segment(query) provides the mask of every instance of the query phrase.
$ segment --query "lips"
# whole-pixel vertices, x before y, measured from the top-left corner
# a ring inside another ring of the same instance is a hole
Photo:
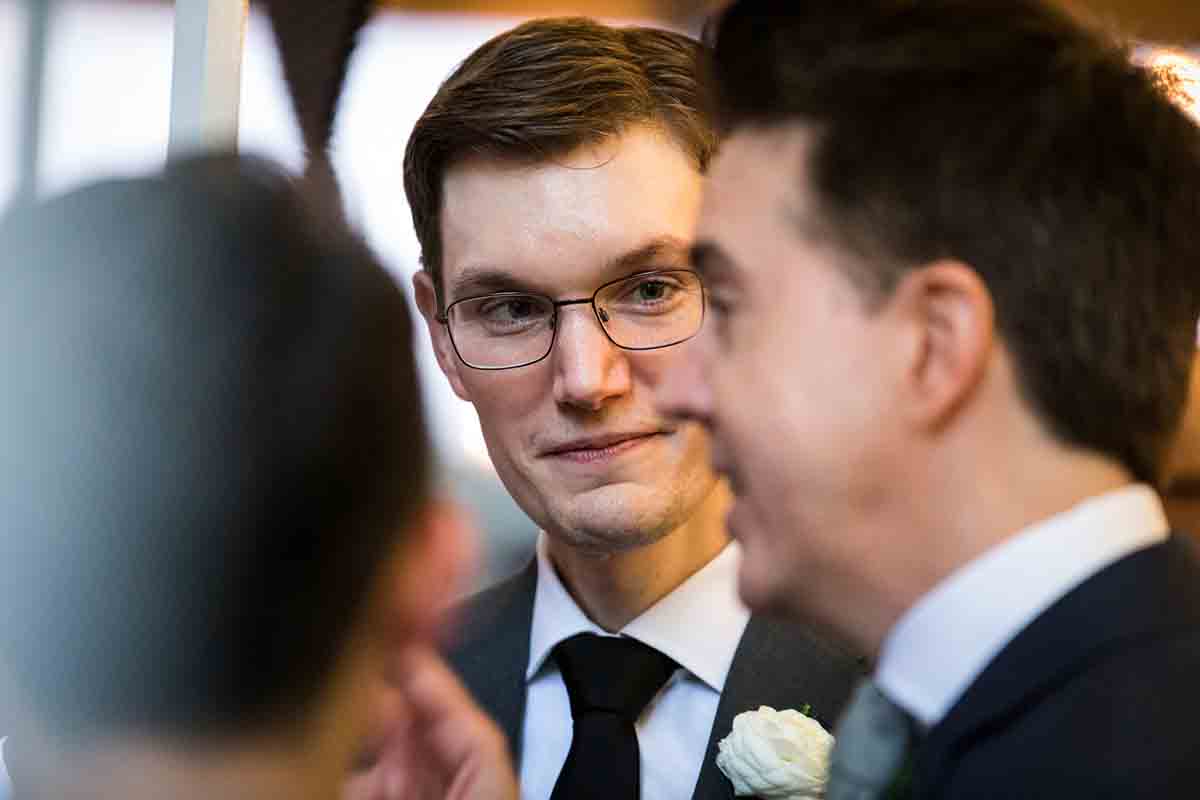
[[[542,457],[571,456],[580,456],[613,454],[664,433],[663,429],[644,431],[614,433],[577,438],[563,443],[554,445],[542,451]]]

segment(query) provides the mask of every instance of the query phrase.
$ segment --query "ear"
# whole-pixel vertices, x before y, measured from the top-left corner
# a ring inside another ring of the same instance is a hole
[[[962,261],[942,260],[913,270],[904,276],[888,303],[900,314],[911,336],[906,336],[903,351],[903,385],[911,420],[923,428],[934,429],[944,427],[970,399],[982,384],[995,340],[994,306],[990,292],[976,271]]]
[[[421,270],[413,275],[414,294],[418,308],[425,321],[432,342],[439,367],[448,379],[456,395],[462,400],[470,402],[470,398],[461,379],[459,371],[462,366],[454,350],[447,326],[438,320],[438,307],[437,296],[432,277],[426,270]]]
[[[449,609],[469,587],[469,581],[476,571],[478,555],[477,535],[464,510],[449,500],[433,500],[426,505],[403,534],[390,568],[386,570],[382,595],[387,606],[385,611],[392,622],[387,628],[405,639],[404,644],[432,640],[442,635]]]

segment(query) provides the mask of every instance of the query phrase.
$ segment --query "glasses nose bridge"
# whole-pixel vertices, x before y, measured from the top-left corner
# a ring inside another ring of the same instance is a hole
[[[609,317],[608,313],[598,306],[594,295],[590,297],[575,298],[553,301],[553,340],[551,344],[551,351],[560,350],[564,347],[563,332],[560,327],[559,312],[561,308],[568,306],[589,306],[593,313],[589,315],[596,322],[601,341],[606,348],[612,348],[616,350],[623,350],[615,342],[607,328]],[[572,349],[579,346],[579,341],[565,346]],[[566,334],[567,339],[577,338],[580,334]],[[584,341],[592,339],[593,334],[584,337]],[[595,345],[588,345],[589,349]]]
[[[615,343],[606,326],[608,314],[595,303],[594,296],[554,301],[554,337],[549,355],[554,365],[554,396],[558,402],[593,411],[600,409],[606,402],[629,391],[630,370],[626,362],[624,349]],[[580,309],[596,323],[595,327],[581,318],[559,328],[558,311],[565,306],[590,306],[593,313]]]
[[[605,324],[609,321],[609,313],[596,303],[596,295],[589,297],[552,301],[553,307],[553,324],[557,331],[559,311],[562,307],[574,305],[590,305],[600,325],[601,329],[607,338],[609,335]]]

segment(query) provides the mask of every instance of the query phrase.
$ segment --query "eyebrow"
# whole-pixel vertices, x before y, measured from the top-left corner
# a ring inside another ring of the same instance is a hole
[[[672,262],[657,264],[663,267],[685,267],[687,262],[688,246],[684,240],[670,235],[663,235],[652,238],[644,244],[610,261],[607,270],[610,274],[629,272],[635,272],[656,262]]]
[[[490,267],[467,267],[452,281],[450,298],[459,298],[489,293],[509,291],[532,292],[533,288],[506,270]]]
[[[605,273],[617,278],[640,271],[652,265],[665,268],[686,267],[688,248],[684,240],[670,235],[661,235],[653,238],[641,245],[608,261],[605,268]],[[533,293],[544,293],[545,287],[535,285],[522,279],[505,269],[487,266],[468,266],[451,283],[449,296],[451,300],[483,294],[509,291]]]
[[[701,240],[690,247],[688,251],[688,261],[692,267],[705,281],[714,282],[722,280],[730,280],[734,274],[734,269],[732,261],[722,248],[716,242]]]

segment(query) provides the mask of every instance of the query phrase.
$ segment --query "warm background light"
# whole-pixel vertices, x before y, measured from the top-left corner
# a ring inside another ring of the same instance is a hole
[[[1200,123],[1200,57],[1178,50],[1162,48],[1153,50],[1146,56],[1145,61],[1148,66],[1163,75],[1164,82],[1172,96],[1176,100]]]
[[[710,11],[724,4],[721,0],[381,0],[382,6],[405,10],[467,12],[496,14],[535,15],[573,13],[632,18],[656,18],[687,26],[696,24]],[[1111,27],[1119,29],[1140,40],[1183,44],[1200,42],[1200,3],[1195,0],[1053,0],[1073,12]]]

